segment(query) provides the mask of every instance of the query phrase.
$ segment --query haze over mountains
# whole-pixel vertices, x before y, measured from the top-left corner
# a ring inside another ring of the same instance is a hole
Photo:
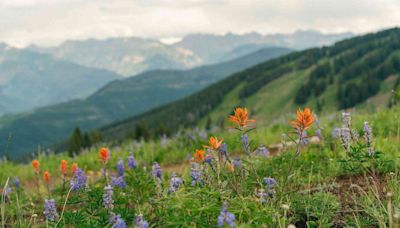
[[[241,35],[230,33],[224,35],[202,34],[194,34],[186,36],[180,41],[172,45],[168,45],[156,40],[136,38],[113,38],[102,40],[98,40],[92,39],[80,41],[67,41],[56,47],[43,47],[31,46],[27,48],[42,53],[47,53],[53,55],[54,57],[90,67],[110,70],[125,76],[130,76],[145,71],[155,69],[186,69],[206,64],[210,64],[229,60],[251,52],[264,47],[285,47],[293,49],[302,49],[317,46],[328,45],[334,42],[342,39],[351,37],[353,34],[349,33],[333,34],[325,34],[315,31],[298,31],[292,34],[283,34],[263,35],[255,32]]]
[[[53,58],[52,56],[38,53],[27,50],[16,49],[0,43],[0,115],[3,114],[28,111],[34,108],[62,102],[73,99],[86,97],[97,90],[100,87],[113,80],[120,78],[121,76],[115,73],[105,70],[89,68],[81,65]]]

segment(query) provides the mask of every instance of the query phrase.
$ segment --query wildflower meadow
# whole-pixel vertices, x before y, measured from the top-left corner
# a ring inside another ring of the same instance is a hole
[[[29,165],[22,165],[4,161],[1,168],[2,176],[1,221],[2,227],[177,227],[398,227],[400,195],[397,150],[399,145],[398,120],[388,119],[400,110],[394,109],[373,115],[346,112],[333,114],[319,119],[310,108],[300,109],[284,122],[268,128],[258,127],[257,120],[251,119],[249,111],[243,107],[237,107],[227,119],[229,127],[212,131],[204,131],[196,129],[181,132],[174,136],[163,138],[159,140],[126,142],[115,145],[97,145],[72,158],[63,153],[54,155],[39,154]]]

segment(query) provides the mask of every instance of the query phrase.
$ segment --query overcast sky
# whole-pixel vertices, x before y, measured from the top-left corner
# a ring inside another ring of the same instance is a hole
[[[15,46],[23,46],[33,43],[43,45],[54,45],[68,39],[104,38],[122,36],[134,36],[150,38],[161,38],[180,37],[190,33],[212,33],[223,34],[227,32],[242,33],[256,31],[264,34],[275,33],[289,33],[299,29],[314,29],[327,33],[350,32],[361,33],[400,25],[400,0],[212,0],[87,0],[0,0],[0,41],[6,42]]]

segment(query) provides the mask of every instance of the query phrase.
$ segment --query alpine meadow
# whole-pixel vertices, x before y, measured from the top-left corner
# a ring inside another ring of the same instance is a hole
[[[112,228],[189,227],[277,227],[281,228],[322,227],[400,227],[400,27],[400,3],[391,0],[345,1],[257,1],[232,0],[214,1],[203,0],[189,1],[104,1],[32,0],[0,1],[0,56],[0,227],[108,227]]]

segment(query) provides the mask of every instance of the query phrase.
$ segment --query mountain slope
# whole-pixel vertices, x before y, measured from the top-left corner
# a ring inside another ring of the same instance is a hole
[[[215,122],[222,122],[216,116],[227,116],[235,105],[244,105],[250,108],[253,114],[262,122],[276,121],[285,114],[297,106],[311,106],[318,112],[323,109],[327,112],[343,108],[357,106],[361,107],[370,104],[374,106],[387,105],[389,101],[384,99],[393,87],[399,84],[400,63],[400,29],[395,28],[342,41],[330,47],[316,48],[290,54],[255,66],[216,83],[197,93],[183,99],[150,111],[104,127],[99,129],[107,140],[115,140],[130,136],[136,127],[147,126],[152,133],[161,125],[173,132],[180,128],[198,124],[209,116]]]
[[[62,102],[76,98],[82,98],[90,94],[107,83],[121,76],[108,71],[89,68],[63,61],[57,60],[48,55],[40,54],[31,51],[16,49],[2,44],[0,48],[0,114],[28,111],[34,108]]]
[[[77,125],[85,130],[91,129],[144,112],[156,107],[178,99],[195,92],[233,73],[269,59],[289,53],[290,49],[282,48],[267,48],[231,61],[219,64],[195,68],[191,70],[163,70],[151,71],[126,79],[113,81],[86,99],[72,101],[57,105],[41,108],[30,113],[1,118],[0,138],[4,139],[0,144],[3,148],[7,147],[12,154],[11,158],[17,158],[23,153],[31,153],[37,145],[49,145],[67,137]],[[12,136],[9,145],[7,140],[11,132]]]

